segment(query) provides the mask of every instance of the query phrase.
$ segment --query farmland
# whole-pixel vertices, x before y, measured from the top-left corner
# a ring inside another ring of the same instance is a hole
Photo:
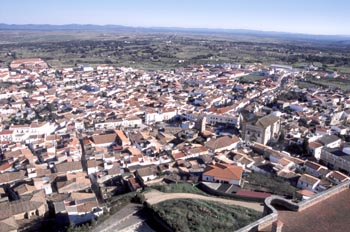
[[[332,71],[337,71],[341,73],[349,73],[350,57],[350,47],[342,44],[330,41],[324,42],[315,42],[311,40],[301,40],[297,41],[284,38],[256,37],[247,35],[242,35],[199,33],[163,32],[129,31],[85,31],[81,30],[71,31],[35,31],[27,30],[23,31],[1,30],[0,35],[0,67],[6,67],[14,59],[36,57],[41,57],[54,68],[67,67],[72,67],[86,64],[94,66],[101,64],[109,64],[117,66],[129,66],[148,70],[169,69],[195,64],[212,64],[233,63],[250,64],[254,63],[269,64],[273,63],[291,65],[295,67],[312,64],[318,66],[319,70]]]

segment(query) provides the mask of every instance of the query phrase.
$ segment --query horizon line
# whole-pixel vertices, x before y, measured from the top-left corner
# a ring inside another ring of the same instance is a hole
[[[228,30],[236,31],[240,31],[238,30],[245,31],[256,32],[271,33],[290,34],[299,35],[322,36],[346,37],[350,37],[350,34],[326,34],[314,33],[294,32],[282,31],[262,29],[235,28],[220,28],[214,27],[216,28],[208,27],[210,28],[202,27],[193,27],[171,26],[131,26],[116,24],[101,24],[83,23],[85,24],[77,23],[54,24],[40,23],[28,23],[22,24],[4,23],[0,22],[0,25],[17,26],[27,26],[31,25],[36,26],[69,26],[73,25],[82,26],[101,26],[99,27],[116,26],[130,28],[140,29],[144,28],[145,29],[174,29],[197,30],[209,30],[216,31],[214,30],[230,31]],[[4,30],[2,29],[0,28],[0,30]]]

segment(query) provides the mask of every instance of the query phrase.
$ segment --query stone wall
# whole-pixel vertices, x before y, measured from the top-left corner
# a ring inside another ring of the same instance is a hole
[[[273,205],[279,205],[284,207],[292,211],[299,212],[313,206],[314,205],[335,195],[336,194],[348,189],[350,185],[350,181],[346,181],[323,192],[317,194],[308,200],[297,203],[291,201],[278,196],[272,196],[264,200],[265,205],[264,212],[264,217],[236,231],[237,232],[255,232],[261,229],[270,225],[277,220],[278,214],[277,210],[275,209]]]
[[[238,232],[255,232],[261,230],[261,229],[270,225],[275,221],[277,220],[278,214],[277,210],[272,206],[271,205],[269,201],[270,199],[271,201],[272,197],[270,197],[265,200],[264,216],[265,214],[266,216],[238,230],[235,231]]]
[[[303,201],[298,204],[299,206],[298,211],[301,211],[306,209],[316,204],[333,196],[336,194],[341,192],[347,189],[349,189],[350,183],[350,181],[346,181],[325,191],[318,194],[317,194],[308,200],[307,201]]]
[[[213,189],[206,185],[202,183],[199,183],[198,186],[201,190],[211,195],[224,197],[236,200],[240,200],[244,201],[255,202],[263,203],[265,199],[261,198],[245,196],[241,196],[236,194],[231,193],[227,193],[221,192],[217,190]]]

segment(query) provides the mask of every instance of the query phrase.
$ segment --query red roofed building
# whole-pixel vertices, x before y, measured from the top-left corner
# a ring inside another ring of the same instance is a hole
[[[185,159],[186,157],[186,156],[183,152],[180,152],[172,154],[173,158],[176,160],[181,159]]]
[[[321,155],[321,151],[323,146],[322,144],[315,141],[308,143],[308,148],[309,150],[317,160],[319,160]]]
[[[11,62],[10,67],[12,69],[17,69],[22,67],[25,68],[33,69],[36,68],[43,69],[48,67],[47,63],[41,59],[39,58],[33,58],[29,59],[21,59],[15,60]]]
[[[236,185],[240,185],[243,171],[243,168],[239,166],[235,166],[227,164],[219,163],[218,163],[214,165],[208,165],[204,171],[203,173],[202,180],[205,181],[221,183],[227,183]]]
[[[258,192],[246,190],[240,190],[238,191],[237,191],[236,195],[248,197],[255,198],[264,199],[272,195],[270,193]]]

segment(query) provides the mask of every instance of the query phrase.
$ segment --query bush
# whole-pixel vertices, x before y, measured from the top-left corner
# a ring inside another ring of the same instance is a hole
[[[200,190],[200,189],[193,185],[188,183],[178,183],[176,184],[170,184],[166,185],[152,186],[151,188],[157,189],[158,190],[162,192],[169,193],[190,193],[194,194],[207,195],[206,193]]]
[[[219,203],[206,201],[186,199],[182,199],[180,200],[171,200],[160,203],[152,207],[153,212],[160,217],[175,231],[199,231],[203,232],[216,231],[231,231],[236,230],[260,218],[262,214],[256,211],[242,207],[236,206],[229,206]]]

